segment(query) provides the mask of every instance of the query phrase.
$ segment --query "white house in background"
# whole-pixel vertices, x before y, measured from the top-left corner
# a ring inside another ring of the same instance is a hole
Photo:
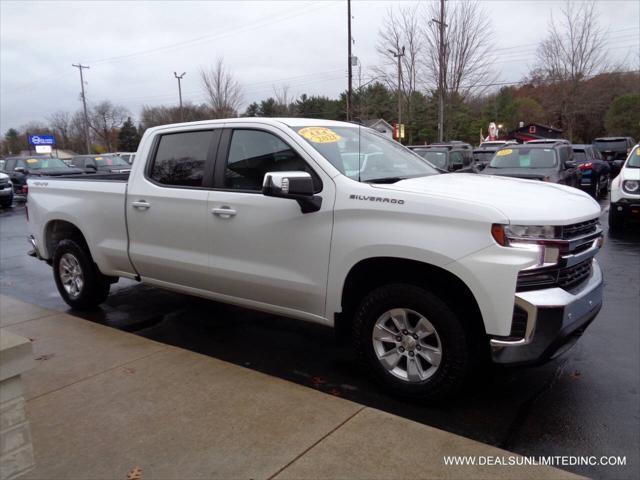
[[[381,133],[391,139],[393,138],[393,129],[392,125],[387,122],[384,119],[380,118],[378,119],[366,120],[362,122],[365,126],[373,129]]]

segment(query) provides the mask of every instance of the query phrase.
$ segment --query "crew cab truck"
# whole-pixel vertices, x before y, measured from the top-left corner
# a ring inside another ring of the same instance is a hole
[[[566,186],[535,181],[469,174],[438,174],[432,166],[400,144],[360,125],[313,119],[242,118],[151,127],[144,135],[130,174],[30,179],[28,201],[31,254],[52,264],[55,282],[62,297],[72,308],[92,308],[105,300],[111,284],[121,276],[168,289],[330,326],[350,334],[360,360],[379,382],[396,394],[432,399],[455,394],[485,358],[503,364],[541,363],[567,348],[596,316],[602,304],[602,273],[594,257],[601,246],[600,207],[588,194]]]

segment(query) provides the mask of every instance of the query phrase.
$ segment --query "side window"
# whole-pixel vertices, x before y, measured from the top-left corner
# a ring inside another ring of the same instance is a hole
[[[314,179],[315,190],[319,190],[320,181],[312,170],[296,151],[276,136],[267,132],[256,130],[233,130],[224,177],[224,188],[242,190],[261,191],[265,173],[272,171],[308,171]]]
[[[458,165],[462,166],[463,164],[463,159],[462,154],[458,151],[454,151],[450,153],[451,163],[453,165]]]
[[[560,166],[564,168],[565,162],[569,160],[568,152],[566,148],[562,147],[560,149],[559,147],[559,152]]]
[[[197,131],[195,132],[185,132],[162,135],[158,145],[150,174],[151,179],[164,185],[179,186],[202,187],[205,165],[212,138],[212,131]]]
[[[15,160],[7,160],[6,162],[5,169],[8,171],[12,171],[16,168],[15,165]]]

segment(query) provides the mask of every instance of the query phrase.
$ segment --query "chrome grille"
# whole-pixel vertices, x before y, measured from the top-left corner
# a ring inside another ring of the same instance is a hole
[[[562,227],[562,238],[567,240],[571,239],[592,233],[596,232],[598,223],[598,219],[591,220],[574,224],[565,226]]]
[[[560,269],[558,277],[558,286],[564,289],[569,289],[581,283],[591,275],[593,260],[591,259],[586,260],[571,267]]]

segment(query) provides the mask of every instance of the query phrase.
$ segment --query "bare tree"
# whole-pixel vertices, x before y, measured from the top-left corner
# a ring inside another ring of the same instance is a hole
[[[51,114],[47,119],[50,126],[57,138],[57,142],[61,149],[65,149],[69,148],[69,143],[72,114],[67,111],[60,110]]]
[[[382,65],[372,68],[373,74],[385,83],[391,89],[399,93],[399,106],[403,112],[401,122],[409,124],[414,123],[414,114],[417,98],[414,94],[419,91],[422,82],[421,67],[421,58],[424,54],[424,44],[420,29],[420,21],[418,13],[418,5],[409,7],[400,7],[397,11],[392,8],[389,9],[384,22],[378,34],[378,43],[376,49],[382,60]],[[398,57],[393,55],[404,51],[404,55],[400,56],[401,72],[398,71]],[[407,141],[412,142],[411,133]],[[363,92],[358,88],[358,96]]]
[[[91,129],[102,143],[109,153],[111,152],[117,140],[117,131],[131,114],[125,107],[112,104],[110,101],[106,100],[99,103],[92,108],[89,117],[89,125]]]
[[[214,118],[220,118],[235,117],[240,106],[242,99],[241,87],[237,81],[229,71],[225,68],[223,58],[218,58],[214,66],[208,69],[201,69],[200,73],[202,85]]]
[[[418,5],[410,7],[401,7],[396,13],[393,8],[389,8],[382,27],[378,35],[378,42],[376,49],[383,61],[383,65],[373,68],[375,75],[381,77],[391,89],[398,89],[397,58],[393,55],[393,51],[398,52],[405,48],[405,54],[402,58],[402,75],[400,89],[405,97],[410,97],[412,93],[418,90],[418,83],[421,79],[421,69],[420,60],[424,52],[424,45],[420,30],[420,21],[418,13]]]
[[[278,114],[283,116],[286,115],[293,115],[295,110],[293,102],[293,99],[290,94],[288,85],[283,85],[279,87],[275,86],[273,87],[277,108],[279,113]]]
[[[607,70],[605,32],[598,23],[598,14],[595,1],[585,2],[576,2],[566,1],[558,21],[551,16],[547,38],[542,41],[537,50],[538,65],[537,70],[547,82],[556,86],[560,109],[559,114],[562,125],[568,138],[572,138],[576,123],[576,111],[579,104],[585,79]]]
[[[425,9],[422,23],[426,26],[423,31],[426,55],[424,59],[425,80],[429,88],[434,90],[438,88],[439,62],[439,50],[444,48],[445,69],[444,88],[447,95],[459,95],[465,98],[471,93],[476,95],[487,89],[488,85],[495,77],[491,63],[492,29],[488,12],[476,1],[448,2],[448,7],[445,11],[445,23],[444,46],[440,42],[439,23],[432,21],[440,17],[439,2],[433,0]]]

